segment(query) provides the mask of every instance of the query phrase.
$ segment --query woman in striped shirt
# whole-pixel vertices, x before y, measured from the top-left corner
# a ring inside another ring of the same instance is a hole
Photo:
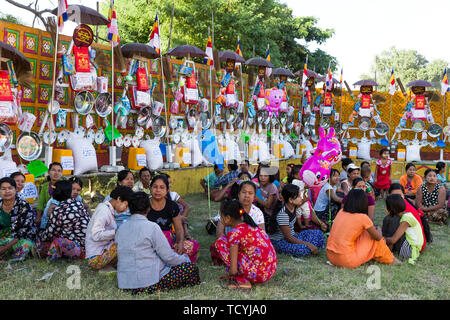
[[[270,219],[269,224],[273,225],[274,232],[269,236],[277,253],[281,253],[298,257],[313,254],[317,255],[319,253],[319,249],[325,247],[325,237],[322,231],[318,230],[306,230],[299,233],[295,233],[294,228],[297,218],[295,212],[296,208],[302,205],[302,200],[299,196],[299,187],[292,184],[286,184],[283,188],[281,194],[284,201],[284,205],[278,213],[274,213]]]

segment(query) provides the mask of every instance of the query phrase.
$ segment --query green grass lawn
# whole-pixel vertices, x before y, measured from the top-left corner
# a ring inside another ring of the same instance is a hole
[[[198,262],[202,284],[196,287],[133,297],[129,293],[123,292],[117,288],[117,280],[115,275],[103,275],[88,268],[86,261],[72,261],[64,260],[52,263],[37,259],[29,259],[22,263],[10,264],[6,261],[0,261],[0,299],[114,299],[177,299],[181,300],[198,299],[214,300],[231,299],[290,299],[390,299],[450,299],[450,277],[449,268],[450,262],[449,227],[432,225],[434,240],[421,255],[414,266],[407,263],[397,266],[389,266],[371,262],[355,269],[345,269],[327,265],[326,250],[321,250],[319,255],[295,260],[289,256],[278,255],[278,268],[274,277],[267,283],[253,286],[250,292],[233,291],[224,289],[218,279],[224,272],[224,268],[213,266],[210,257],[209,246],[216,238],[207,234],[205,228],[206,220],[209,216],[208,201],[201,195],[191,195],[184,198],[192,207],[190,215],[191,234],[199,241],[201,250]],[[71,265],[77,265],[81,271],[80,289],[68,289],[67,282],[71,283],[71,273],[67,273],[67,268]],[[367,272],[370,265],[379,267],[381,280],[379,289],[369,289],[367,283],[372,274]],[[384,202],[378,201],[376,207],[375,222],[381,225],[384,214]],[[55,272],[48,281],[35,281],[50,272]],[[213,215],[217,213],[218,203],[212,203],[211,210]]]

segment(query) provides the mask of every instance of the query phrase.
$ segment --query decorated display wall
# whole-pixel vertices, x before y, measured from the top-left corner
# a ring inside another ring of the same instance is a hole
[[[25,55],[32,65],[33,79],[33,88],[23,88],[23,97],[21,102],[22,110],[32,113],[38,117],[32,130],[38,132],[43,123],[45,113],[51,98],[54,45],[50,34],[41,30],[10,23],[0,22],[0,30],[1,40],[13,46]],[[373,92],[378,96],[377,105],[382,121],[391,126],[387,137],[389,141],[399,123],[407,101],[399,90],[392,96],[386,92]],[[199,77],[205,80],[199,83],[200,95],[209,100],[216,102],[215,98],[220,94],[220,84],[213,73],[213,92],[210,92],[210,67],[204,64],[195,64]],[[344,88],[343,95],[334,95],[334,104],[336,112],[340,113],[340,121],[347,122],[353,110],[354,101]],[[289,105],[293,107],[297,113],[301,106],[302,92],[300,85],[290,83],[286,83],[289,93]],[[435,93],[441,97],[440,101],[431,100],[430,105],[436,123],[444,128],[448,124],[443,119],[442,109],[444,100],[439,92]],[[157,79],[156,92],[162,96],[163,84],[161,80],[160,62],[154,60],[149,60],[149,71],[153,79]],[[124,86],[124,77],[116,68],[113,85],[109,82],[109,91],[113,87],[116,102],[122,95]],[[252,92],[247,86],[247,75],[243,73],[243,91],[244,97],[241,97],[240,83],[236,89],[238,99],[246,104],[250,101]],[[421,149],[422,160],[439,160],[439,148],[433,148],[428,145]],[[64,87],[64,98],[60,108],[73,109],[74,92],[68,87]],[[95,145],[99,166],[108,162],[108,145]],[[137,113],[135,117],[129,117],[125,129],[118,128],[122,134],[133,133],[136,128]],[[169,63],[173,73],[173,77],[177,78],[179,69],[184,63],[180,60],[171,59]],[[102,50],[110,61],[111,50],[110,46],[94,44],[91,46],[96,50]],[[91,114],[94,119],[94,128],[106,127],[102,119],[93,110]],[[66,48],[70,45],[71,37],[60,35],[60,43]],[[172,105],[174,98],[171,90],[166,90],[166,99],[168,107]],[[71,131],[74,127],[73,118],[68,114],[65,127]],[[111,82],[111,72],[100,68],[97,70],[98,76],[107,76]],[[364,134],[358,130],[350,130],[350,138],[356,137],[361,138]],[[375,157],[382,146],[375,144],[371,146],[372,157]],[[414,140],[414,132],[402,133],[402,139]],[[444,149],[444,159],[448,159],[450,149],[447,145]],[[85,116],[79,116],[80,126],[85,126]],[[12,126],[16,138],[21,132],[17,127]],[[127,151],[125,147],[121,158],[125,164]],[[13,156],[21,162],[23,162],[14,149]],[[350,142],[348,147],[357,146],[357,144]],[[319,125],[319,121],[316,121],[316,134]],[[69,82],[66,75],[63,83]],[[65,128],[56,128],[57,133]],[[358,96],[357,87],[353,95]],[[335,119],[333,118],[330,125],[333,126]],[[56,114],[52,120],[56,123]],[[57,73],[61,66],[57,65]],[[448,98],[447,100],[446,111],[448,108]],[[316,89],[319,93],[321,89]]]

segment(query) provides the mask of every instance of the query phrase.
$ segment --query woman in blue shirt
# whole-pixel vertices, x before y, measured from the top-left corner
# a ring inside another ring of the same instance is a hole
[[[199,269],[195,264],[191,263],[189,258],[186,254],[180,255],[175,252],[170,246],[160,227],[155,223],[147,219],[147,213],[151,207],[146,192],[137,192],[132,195],[129,204],[131,215],[129,219],[117,232],[115,239],[117,246],[118,263],[117,268],[118,287],[121,289],[127,289],[132,290],[132,294],[145,293],[151,294],[158,290],[165,290],[197,285],[201,283],[199,275]]]

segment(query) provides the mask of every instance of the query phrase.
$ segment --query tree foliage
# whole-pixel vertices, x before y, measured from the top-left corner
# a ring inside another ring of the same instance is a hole
[[[394,68],[395,77],[401,79],[403,84],[405,85],[409,82],[416,80],[424,80],[433,82],[436,88],[439,88],[442,78],[444,70],[448,63],[443,60],[434,60],[430,62],[421,54],[417,51],[413,50],[399,50],[393,47],[385,51],[375,57],[370,69],[373,76],[376,73],[377,78],[376,80],[379,85],[378,90],[388,90],[389,86],[389,81],[391,76],[392,68]],[[361,75],[362,78],[369,78],[373,79],[375,77],[366,75]]]
[[[337,64],[336,58],[321,50],[310,52],[307,46],[308,42],[323,43],[335,34],[332,29],[322,29],[317,26],[317,19],[313,17],[294,17],[292,10],[286,5],[274,0],[161,0],[157,2],[146,0],[130,0],[128,1],[116,1],[115,5],[118,21],[119,30],[122,44],[129,42],[148,43],[157,8],[159,12],[161,40],[163,54],[167,51],[172,9],[172,5],[175,1],[173,28],[171,42],[171,47],[184,44],[190,44],[205,49],[208,33],[208,29],[212,24],[212,12],[214,16],[214,48],[221,50],[236,50],[238,36],[240,37],[243,54],[245,59],[252,58],[254,49],[256,56],[265,57],[268,44],[270,47],[271,61],[275,66],[288,67],[293,71],[302,70],[306,54],[309,54],[310,68],[315,67],[317,72],[325,73],[329,62],[334,70]],[[103,15],[108,15],[108,2],[102,4],[102,11]],[[299,39],[305,39],[306,45],[299,44]]]
[[[25,25],[20,18],[17,17],[13,15],[8,13],[4,13],[0,12],[0,21],[4,21],[6,22],[18,24]]]

